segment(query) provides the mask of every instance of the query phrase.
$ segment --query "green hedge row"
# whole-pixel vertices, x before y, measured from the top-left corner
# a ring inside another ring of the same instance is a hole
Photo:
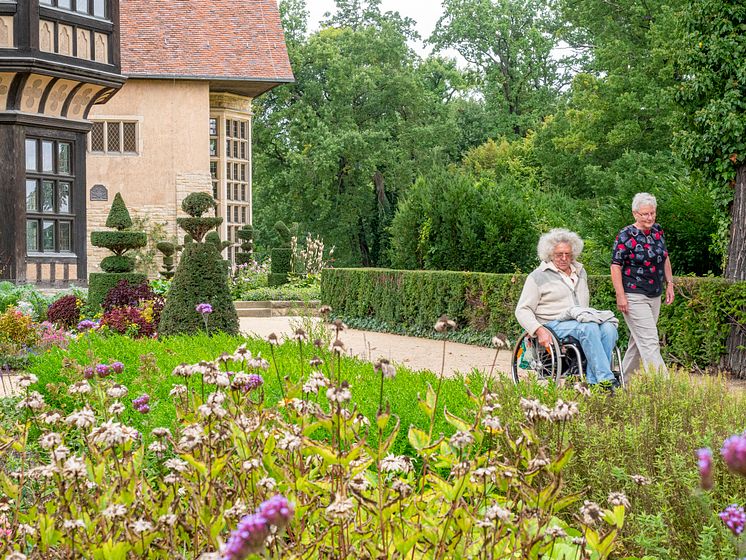
[[[321,295],[322,302],[331,306],[335,314],[359,325],[363,319],[383,330],[421,335],[430,332],[437,318],[444,313],[458,322],[459,328],[489,336],[505,332],[513,341],[521,330],[514,317],[513,312],[524,282],[525,275],[438,271],[415,271],[376,269],[326,269],[322,272]],[[672,306],[663,305],[659,322],[659,330],[668,359],[689,367],[694,366],[704,369],[718,366],[726,350],[726,341],[733,323],[746,324],[746,282],[733,283],[717,278],[678,277],[676,281],[677,296]],[[616,310],[614,290],[609,276],[590,276],[589,281],[592,307]],[[620,319],[620,344],[625,347],[628,334],[621,315],[617,312]]]

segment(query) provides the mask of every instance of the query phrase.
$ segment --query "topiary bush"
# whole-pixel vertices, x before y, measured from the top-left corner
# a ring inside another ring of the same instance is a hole
[[[47,320],[58,326],[68,328],[75,328],[80,321],[80,310],[82,305],[80,300],[73,294],[61,297],[51,304],[47,310]]]
[[[292,270],[292,258],[293,252],[291,246],[291,241],[295,233],[297,233],[298,224],[293,224],[292,231],[283,221],[278,221],[274,227],[280,239],[280,246],[271,249],[271,267],[268,282],[269,286],[273,287],[282,285],[288,283],[288,275]]]
[[[202,240],[209,230],[222,222],[222,218],[201,218],[199,213],[209,210],[215,203],[209,204],[205,196],[212,200],[206,193],[193,193],[187,197],[182,204],[182,210],[193,215],[189,218],[178,218],[177,223],[185,230],[193,241],[186,243],[170,289],[159,327],[159,333],[164,336],[182,333],[190,333],[205,329],[204,317],[196,311],[197,304],[206,303],[212,305],[212,312],[207,318],[207,329],[211,332],[220,331],[231,334],[238,334],[238,318],[229,289],[229,263],[222,258],[219,250],[222,243],[216,244],[211,236],[212,242]]]
[[[174,257],[177,251],[181,250],[181,246],[175,244],[167,241],[163,241],[156,244],[156,249],[162,253],[163,270],[160,271],[160,275],[165,279],[171,279],[174,274]]]
[[[104,258],[101,263],[101,267],[104,273],[90,273],[89,278],[89,305],[94,309],[99,307],[108,290],[124,278],[135,283],[140,283],[146,281],[146,275],[134,273],[135,259],[124,255],[127,251],[143,247],[147,245],[147,237],[144,232],[124,231],[132,226],[132,221],[121,194],[117,192],[106,221],[106,226],[116,231],[95,231],[91,233],[91,245],[98,247],[105,247],[113,252],[114,256]]]
[[[247,264],[253,261],[254,237],[254,231],[252,225],[247,224],[238,230],[237,235],[240,241],[240,251],[236,252],[235,259],[237,265]]]

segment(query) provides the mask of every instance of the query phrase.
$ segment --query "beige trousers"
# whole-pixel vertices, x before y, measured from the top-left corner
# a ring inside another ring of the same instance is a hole
[[[625,377],[628,378],[642,367],[657,368],[667,375],[668,371],[661,355],[657,326],[661,303],[661,296],[651,298],[643,294],[627,293],[629,308],[624,317],[630,333],[629,345],[623,359],[622,368]]]

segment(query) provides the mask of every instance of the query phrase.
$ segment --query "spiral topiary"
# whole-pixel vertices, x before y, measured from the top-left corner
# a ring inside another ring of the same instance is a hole
[[[211,304],[212,312],[207,318],[207,329],[211,332],[221,331],[231,334],[238,334],[238,317],[233,303],[228,284],[229,274],[229,264],[221,257],[220,250],[222,244],[218,236],[216,244],[214,235],[203,241],[208,232],[222,222],[222,218],[204,218],[200,215],[214,207],[215,203],[211,196],[205,193],[193,193],[186,198],[182,204],[182,209],[189,214],[190,218],[178,218],[177,223],[187,232],[190,242],[185,235],[185,245],[169,291],[167,301],[162,313],[159,328],[159,334],[164,336],[193,332],[205,329],[205,323],[202,316],[196,310],[197,304],[206,303]]]

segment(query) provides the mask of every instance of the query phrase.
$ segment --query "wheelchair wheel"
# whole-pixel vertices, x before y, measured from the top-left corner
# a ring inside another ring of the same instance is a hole
[[[622,370],[622,356],[619,347],[615,347],[612,353],[612,358],[611,369],[615,376],[619,382],[621,388],[626,388],[626,382],[625,377]]]
[[[536,338],[525,332],[518,340],[514,348],[511,365],[511,373],[514,383],[530,380],[532,378],[539,380],[551,380],[558,381],[562,371],[562,360],[558,343],[556,337],[552,337],[552,342],[548,348],[541,347],[536,343]]]

